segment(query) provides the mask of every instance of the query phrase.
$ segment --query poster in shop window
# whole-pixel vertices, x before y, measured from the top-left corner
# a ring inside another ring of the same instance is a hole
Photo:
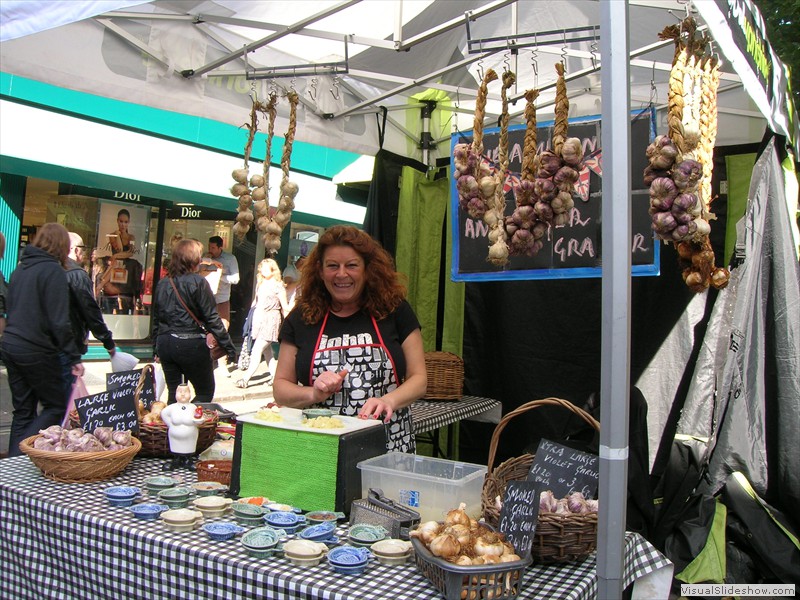
[[[99,263],[101,275],[96,283],[96,291],[105,312],[126,313],[136,308],[142,294],[142,275],[144,267],[149,220],[149,207],[101,201],[99,207],[97,246],[94,250],[95,260]]]

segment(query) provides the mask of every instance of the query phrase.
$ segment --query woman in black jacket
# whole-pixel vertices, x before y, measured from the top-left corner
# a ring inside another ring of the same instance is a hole
[[[41,227],[32,243],[25,248],[20,262],[10,279],[7,298],[7,325],[2,340],[2,358],[6,365],[13,406],[13,414],[9,445],[9,456],[20,455],[19,443],[40,430],[61,423],[65,413],[74,377],[83,375],[84,369],[69,319],[69,290],[65,269],[70,243],[67,230],[59,224],[49,223]]]
[[[195,395],[194,402],[210,402],[214,397],[215,385],[212,361],[203,330],[182,304],[186,305],[207,331],[212,333],[219,343],[227,352],[229,361],[235,360],[235,348],[218,314],[215,301],[208,283],[197,271],[202,256],[203,246],[198,240],[185,239],[175,244],[168,270],[168,277],[159,281],[156,290],[152,316],[153,324],[154,356],[162,365],[168,390],[168,404],[175,403],[176,388],[186,379],[193,384]],[[181,295],[179,300],[176,291]]]

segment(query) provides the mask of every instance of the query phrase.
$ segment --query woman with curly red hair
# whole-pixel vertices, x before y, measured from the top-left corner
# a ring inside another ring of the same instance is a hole
[[[391,255],[366,233],[352,226],[334,226],[323,234],[302,268],[300,298],[281,329],[279,360],[273,384],[273,396],[280,405],[298,408],[320,405],[337,410],[343,415],[385,419],[388,451],[415,452],[415,446],[409,405],[426,393],[427,381],[420,324],[405,297],[405,288],[395,270]]]

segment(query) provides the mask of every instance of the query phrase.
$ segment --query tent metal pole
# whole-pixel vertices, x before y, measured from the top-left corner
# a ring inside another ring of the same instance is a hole
[[[628,2],[600,1],[602,114],[601,145],[603,149],[604,174],[602,184],[602,298],[600,458],[598,546],[597,561],[598,597],[609,600],[622,598],[626,516],[630,373],[631,206],[630,116]]]

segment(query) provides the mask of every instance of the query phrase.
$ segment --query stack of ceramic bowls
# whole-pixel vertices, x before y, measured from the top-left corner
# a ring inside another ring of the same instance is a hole
[[[386,529],[380,526],[362,523],[351,526],[348,533],[348,539],[351,544],[355,546],[364,546],[368,547],[376,542],[384,539],[388,533]]]
[[[217,541],[223,541],[230,540],[238,534],[243,532],[244,528],[232,523],[226,522],[214,522],[203,525],[203,529],[212,540]]]
[[[258,505],[238,502],[234,502],[231,507],[237,522],[241,525],[248,526],[258,526],[263,525],[264,521],[263,518],[266,511],[264,508]]]
[[[187,487],[171,487],[158,492],[158,497],[159,501],[173,509],[180,508],[184,508],[188,506],[189,500],[193,490]]]
[[[177,532],[189,532],[194,530],[197,526],[203,522],[203,516],[201,512],[185,508],[167,510],[161,514],[161,519],[165,526],[172,531]]]
[[[212,518],[221,517],[227,512],[233,501],[229,498],[213,495],[215,496],[203,496],[195,499],[193,502],[194,507],[202,513],[205,518]]]
[[[369,548],[372,553],[381,564],[392,566],[405,564],[412,555],[412,546],[411,542],[392,538],[388,538],[376,542]]]
[[[123,486],[115,486],[106,488],[105,493],[107,499],[112,506],[128,507],[132,505],[136,499],[141,493],[141,489],[137,487]]]
[[[327,549],[325,544],[308,540],[300,539],[295,539],[286,542],[283,546],[284,555],[289,561],[298,566],[304,567],[309,566],[315,566],[320,563]]]
[[[344,546],[340,546],[330,550],[327,556],[328,562],[335,572],[345,575],[358,575],[363,573],[371,556],[369,549],[362,547]]]
[[[252,529],[241,536],[241,543],[248,555],[257,558],[267,558],[278,552],[282,552],[282,546],[278,545],[280,541],[286,538],[286,533],[281,530],[277,530],[270,527],[260,527]]]
[[[217,495],[221,495],[228,491],[228,486],[219,482],[211,481],[201,481],[192,484],[191,486],[198,497]]]
[[[334,533],[335,527],[335,522],[326,522],[309,526],[299,532],[299,537],[302,539],[318,542],[329,543],[337,543],[338,539]]]
[[[163,504],[145,503],[136,505],[130,507],[129,510],[132,511],[136,518],[143,520],[154,520],[158,518],[162,512],[169,510],[169,507]]]
[[[150,495],[156,495],[162,490],[174,487],[179,483],[177,480],[171,477],[163,475],[149,477],[144,480],[144,484]]]
[[[265,514],[263,518],[267,525],[284,530],[288,534],[296,533],[299,528],[307,523],[304,515],[300,515],[293,512],[283,511],[276,511]]]

